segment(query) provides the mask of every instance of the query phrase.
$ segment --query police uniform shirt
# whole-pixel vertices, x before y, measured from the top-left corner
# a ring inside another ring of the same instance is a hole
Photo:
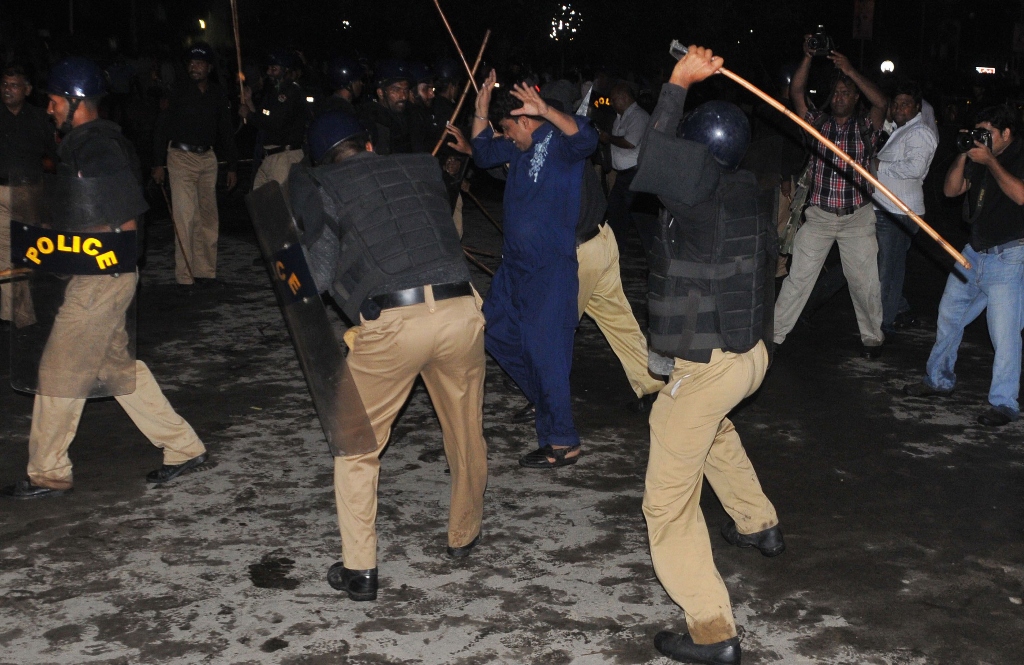
[[[219,155],[227,161],[227,171],[232,172],[237,170],[238,152],[234,139],[234,132],[230,112],[230,103],[223,89],[212,81],[208,81],[206,93],[202,92],[196,82],[188,80],[173,91],[169,98],[168,108],[159,115],[155,132],[154,145],[154,165],[165,166],[169,141],[195,146],[216,148]]]
[[[409,153],[415,152],[409,117],[407,112],[399,113],[392,111],[376,101],[372,101],[360,106],[360,119],[364,126],[370,127],[375,152],[382,155]]]
[[[0,104],[0,185],[6,185],[13,179],[24,177],[32,180],[42,175],[44,157],[56,158],[55,127],[43,110],[25,102],[17,115],[13,114],[5,105]]]
[[[291,81],[268,86],[257,110],[248,116],[248,122],[264,133],[264,145],[273,146],[289,146],[293,149],[298,149],[302,146],[308,117],[308,108],[303,91],[297,83]]]

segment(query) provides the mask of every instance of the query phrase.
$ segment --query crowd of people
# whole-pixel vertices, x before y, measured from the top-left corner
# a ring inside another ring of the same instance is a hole
[[[727,542],[775,557],[786,549],[775,508],[762,489],[728,413],[758,389],[812,295],[834,244],[850,289],[864,358],[878,359],[892,333],[912,318],[902,293],[907,251],[925,207],[923,185],[939,143],[938,127],[917,83],[903,79],[886,92],[837,51],[820,54],[807,43],[778,98],[902,199],[897,206],[815,136],[795,134],[769,114],[759,119],[777,128],[772,160],[751,149],[751,121],[735,103],[713,99],[688,110],[689,91],[722,69],[723,59],[692,45],[645,108],[638,87],[603,73],[584,83],[485,72],[461,115],[456,110],[469,83],[463,63],[384,60],[373,66],[342,56],[325,63],[322,91],[299,51],[271,50],[264,77],[252,75],[236,99],[216,73],[217,54],[205,43],[192,44],[184,59],[185,78],[163,90],[147,146],[133,146],[117,124],[100,116],[112,77],[90,60],[70,56],[53,65],[45,84],[50,120],[30,102],[31,80],[17,65],[3,70],[0,118],[0,269],[24,268],[71,274],[54,317],[37,321],[30,280],[4,282],[1,314],[12,332],[42,324],[45,342],[38,351],[27,478],[4,490],[6,497],[29,499],[63,495],[74,488],[69,451],[86,398],[113,394],[165,459],[148,480],[161,484],[206,463],[209,455],[195,431],[172,408],[135,350],[126,316],[136,294],[135,257],[126,252],[87,270],[49,262],[54,242],[97,247],[115,234],[134,239],[145,204],[140,175],[169,188],[175,239],[175,280],[185,288],[217,288],[218,173],[229,190],[239,185],[239,122],[253,138],[253,190],[280,187],[294,216],[309,263],[324,267],[318,291],[328,292],[347,320],[347,363],[362,403],[376,442],[374,450],[336,455],[333,474],[343,558],[328,570],[328,583],[355,601],[377,598],[376,491],[381,454],[416,378],[422,376],[440,422],[452,478],[448,556],[467,557],[480,542],[488,466],[482,419],[486,352],[493,357],[530,403],[520,417],[534,421],[538,446],[518,459],[524,469],[549,469],[576,464],[584,451],[573,419],[570,383],[574,336],[582,315],[592,316],[621,362],[637,400],[629,407],[650,414],[651,448],[643,503],[655,572],[671,598],[685,610],[688,633],[658,633],[655,648],[680,662],[740,663],[741,651],[727,590],[712,561],[709,535],[698,503],[706,477],[731,518],[720,530]],[[943,182],[946,197],[962,197],[972,236],[963,252],[972,267],[951,271],[939,309],[936,339],[922,380],[904,389],[917,397],[949,395],[957,385],[954,367],[965,327],[985,311],[995,353],[984,426],[1000,427],[1017,420],[1024,321],[1024,162],[1017,109],[1003,104],[980,110]],[[502,256],[485,298],[475,291],[462,248],[461,197],[469,164],[504,181]],[[623,291],[618,257],[633,229],[640,235],[649,272],[647,332],[641,328]],[[38,228],[34,246],[10,234],[11,201],[40,187],[54,223]],[[808,101],[808,76],[815,58],[828,58],[835,71],[827,103],[818,109]],[[654,223],[631,213],[644,195],[661,209]]]

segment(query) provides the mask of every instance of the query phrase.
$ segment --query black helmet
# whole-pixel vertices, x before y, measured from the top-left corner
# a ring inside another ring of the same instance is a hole
[[[749,146],[751,135],[749,120],[739,107],[734,104],[723,101],[710,101],[699,106],[685,117],[677,132],[679,137],[706,145],[709,151],[718,163],[727,171],[733,171],[737,169]]]
[[[383,88],[397,81],[404,80],[411,81],[409,69],[405,62],[398,60],[386,60],[379,63],[376,73],[377,86]]]
[[[71,56],[61,60],[51,69],[47,82],[46,89],[47,93],[73,99],[83,99],[99,97],[107,92],[106,80],[103,72],[99,66],[91,60],[83,57]]]
[[[408,64],[409,78],[413,84],[428,83],[432,83],[436,78],[431,68],[426,64],[418,62]]]
[[[366,130],[354,116],[343,111],[336,110],[326,112],[316,117],[310,125],[308,132],[308,142],[310,150],[310,156],[315,164],[319,164],[331,149],[344,141],[366,133]]]
[[[450,59],[441,59],[436,62],[434,69],[435,75],[438,81],[446,81],[457,82],[463,78],[464,69],[460,62]]]
[[[333,90],[339,90],[348,87],[353,82],[362,78],[363,74],[363,70],[359,63],[352,59],[342,56],[337,56],[329,62],[327,72],[329,81]]]
[[[268,66],[279,66],[285,69],[295,69],[298,63],[298,59],[295,53],[290,49],[278,47],[271,50],[268,56]]]
[[[195,42],[188,51],[186,58],[187,61],[196,60],[201,60],[211,64],[215,64],[215,55],[212,47],[207,42]]]

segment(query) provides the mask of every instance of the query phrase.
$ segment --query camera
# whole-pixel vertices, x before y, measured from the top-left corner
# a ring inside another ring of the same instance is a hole
[[[956,143],[957,150],[963,154],[976,147],[975,142],[981,143],[991,149],[992,147],[992,136],[989,130],[981,128],[961,131],[957,136]]]
[[[815,33],[808,37],[806,44],[809,51],[811,51],[813,56],[825,56],[830,54],[834,50],[835,45],[830,35],[826,33],[823,26],[819,25]]]

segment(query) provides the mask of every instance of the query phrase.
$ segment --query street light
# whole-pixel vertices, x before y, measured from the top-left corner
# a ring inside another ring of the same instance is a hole
[[[582,22],[582,16],[581,12],[575,9],[569,2],[559,5],[555,15],[551,21],[551,31],[548,36],[555,41],[573,41],[581,26]]]
[[[895,66],[892,60],[886,60],[881,63],[880,69],[882,73],[890,73],[894,72]]]
[[[206,24],[205,20],[201,19],[199,19],[199,26],[201,30],[205,30],[206,28]]]

